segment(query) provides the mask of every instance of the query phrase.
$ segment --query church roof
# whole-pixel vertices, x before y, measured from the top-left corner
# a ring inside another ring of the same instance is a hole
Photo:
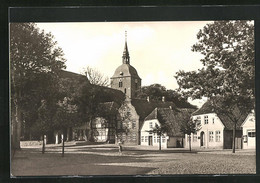
[[[123,64],[121,65],[115,70],[114,75],[110,78],[125,77],[129,76],[137,78],[141,79],[140,78],[135,68],[129,64]]]

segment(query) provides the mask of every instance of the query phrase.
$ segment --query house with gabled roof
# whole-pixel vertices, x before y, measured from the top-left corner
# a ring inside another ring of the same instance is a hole
[[[148,146],[159,146],[161,140],[161,148],[178,147],[184,147],[185,137],[185,136],[181,131],[181,126],[184,121],[184,120],[189,119],[192,112],[194,112],[194,109],[192,109],[184,108],[180,109],[175,106],[173,107],[171,106],[167,108],[162,108],[158,107],[153,110],[145,119],[144,122],[141,127],[141,145]],[[152,131],[157,124],[160,127],[165,126],[163,127],[168,128],[167,132],[164,133],[161,137],[154,133]]]
[[[256,136],[255,119],[255,115],[254,111],[250,113],[242,124],[241,126],[243,130],[243,139],[242,148],[245,149],[255,149],[256,145]]]
[[[200,127],[199,131],[191,135],[191,144],[192,148],[205,148],[228,149],[232,148],[233,123],[229,117],[219,112],[217,113],[209,100],[201,107],[201,108],[195,111],[192,115],[192,119],[197,121],[196,122]],[[236,126],[236,148],[241,149],[242,147],[242,128],[241,126],[248,114],[240,114],[238,122]],[[186,135],[185,139],[186,143],[186,147],[188,147],[188,136]]]

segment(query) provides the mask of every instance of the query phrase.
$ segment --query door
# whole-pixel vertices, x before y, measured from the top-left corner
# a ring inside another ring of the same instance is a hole
[[[154,145],[152,143],[152,136],[149,136],[149,142],[148,140],[149,146],[150,146]]]
[[[200,146],[204,146],[204,142],[205,144],[204,139],[204,134],[203,130],[200,134]]]

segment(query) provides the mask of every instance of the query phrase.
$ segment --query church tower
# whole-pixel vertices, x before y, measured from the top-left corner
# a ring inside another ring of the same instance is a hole
[[[111,87],[115,89],[121,90],[124,94],[125,93],[127,99],[132,99],[136,97],[141,88],[141,79],[138,75],[137,71],[136,70],[133,66],[130,65],[130,58],[128,50],[127,41],[127,32],[125,32],[125,44],[122,59],[122,65],[121,65],[115,70],[114,74],[111,78]]]

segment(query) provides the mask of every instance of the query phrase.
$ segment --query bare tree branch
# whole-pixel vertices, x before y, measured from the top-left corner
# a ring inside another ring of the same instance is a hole
[[[109,79],[108,77],[103,75],[100,71],[95,68],[92,68],[88,66],[87,67],[83,69],[84,74],[86,75],[91,84],[102,86],[109,86]]]

